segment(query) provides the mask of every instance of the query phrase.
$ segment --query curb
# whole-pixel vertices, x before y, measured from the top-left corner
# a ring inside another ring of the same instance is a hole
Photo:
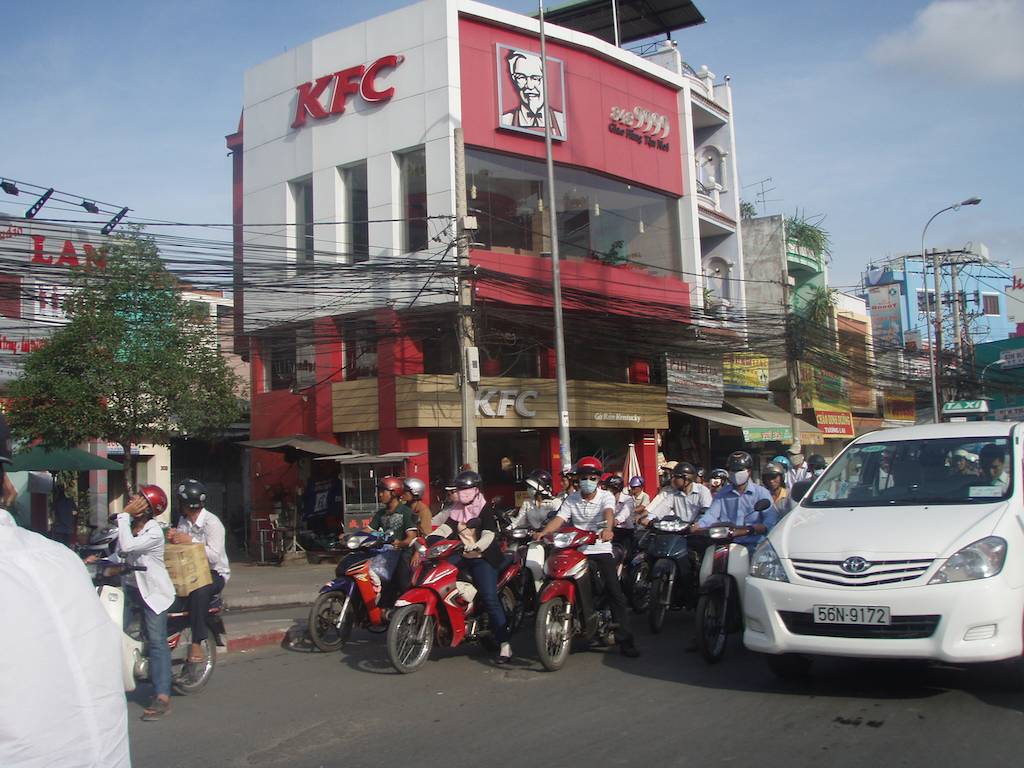
[[[304,592],[279,595],[252,595],[248,596],[244,595],[225,597],[224,604],[228,610],[241,611],[256,611],[298,606],[310,606],[318,595],[314,593],[311,598],[309,590]]]
[[[227,639],[227,652],[229,653],[245,651],[268,646],[277,646],[281,645],[288,634],[288,630],[283,629],[266,632]]]

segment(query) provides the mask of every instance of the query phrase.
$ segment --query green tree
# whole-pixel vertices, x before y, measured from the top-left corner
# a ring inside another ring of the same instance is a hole
[[[75,270],[64,308],[69,322],[56,331],[46,344],[26,358],[23,375],[10,385],[9,425],[22,435],[39,437],[49,446],[70,447],[95,438],[120,444],[123,448],[126,487],[135,484],[135,467],[130,448],[132,443],[167,444],[172,436],[180,434],[211,438],[238,417],[237,379],[218,350],[215,328],[198,308],[183,300],[174,276],[164,267],[153,240],[136,231],[113,238],[107,248],[105,268],[83,267]]]

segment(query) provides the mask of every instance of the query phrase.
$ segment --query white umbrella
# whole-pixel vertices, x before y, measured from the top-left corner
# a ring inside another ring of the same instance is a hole
[[[627,483],[633,477],[638,476],[642,476],[640,467],[634,444],[629,442],[624,468],[623,477]]]

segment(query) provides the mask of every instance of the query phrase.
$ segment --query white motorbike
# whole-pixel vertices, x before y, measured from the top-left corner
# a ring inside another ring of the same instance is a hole
[[[144,567],[100,560],[86,566],[92,571],[93,581],[104,609],[119,629],[122,648],[122,675],[125,692],[135,690],[137,680],[149,679],[148,639],[144,632],[141,611],[125,607],[127,596],[121,581],[121,575],[133,571],[145,571]],[[180,694],[196,693],[206,686],[212,674],[216,662],[217,646],[224,646],[225,629],[221,615],[223,609],[218,595],[211,604],[207,618],[208,638],[202,642],[206,660],[201,669],[190,669],[187,660],[192,639],[188,609],[178,610],[174,604],[168,614],[168,634],[165,639],[171,650],[172,687]]]

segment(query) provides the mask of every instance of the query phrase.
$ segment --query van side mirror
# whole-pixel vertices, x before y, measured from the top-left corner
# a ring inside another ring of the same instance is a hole
[[[812,480],[802,480],[795,483],[791,489],[789,495],[795,502],[800,502],[807,492],[813,482]]]
[[[771,506],[771,502],[766,499],[761,499],[755,503],[754,507],[754,511],[758,512],[762,512],[766,510]]]

